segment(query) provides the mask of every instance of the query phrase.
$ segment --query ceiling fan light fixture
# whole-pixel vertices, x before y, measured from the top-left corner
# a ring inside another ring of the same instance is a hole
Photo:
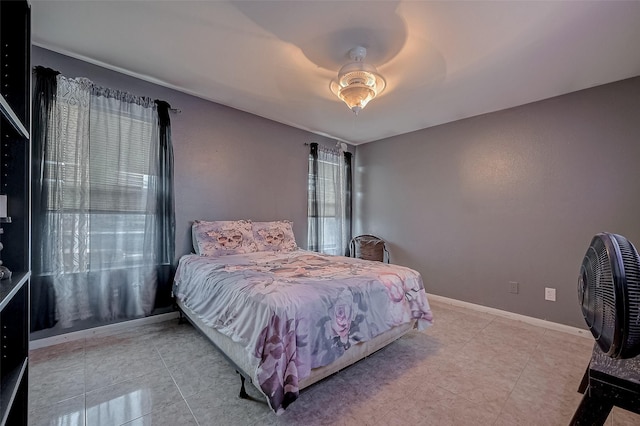
[[[330,86],[333,93],[346,103],[349,108],[357,115],[367,104],[370,101],[380,94],[386,88],[386,82],[383,77],[379,74],[374,66],[363,62],[366,55],[366,48],[360,46],[350,50],[350,56],[353,62],[347,64],[342,67],[338,73],[338,77],[337,81],[332,81]]]

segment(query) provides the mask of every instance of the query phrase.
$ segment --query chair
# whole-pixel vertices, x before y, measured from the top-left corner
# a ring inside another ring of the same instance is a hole
[[[353,237],[350,243],[350,256],[366,260],[370,260],[384,262],[386,253],[386,263],[389,263],[389,253],[386,247],[385,241],[378,237],[373,235],[358,235],[360,236]]]

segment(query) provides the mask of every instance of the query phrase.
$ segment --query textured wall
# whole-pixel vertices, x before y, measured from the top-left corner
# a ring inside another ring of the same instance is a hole
[[[577,276],[580,263],[593,235],[601,231],[615,232],[626,236],[640,247],[640,77],[638,77],[510,109],[458,121],[363,145],[357,147],[355,195],[356,233],[376,233],[389,242],[392,261],[417,269],[423,274],[428,292],[444,296],[579,327],[585,327],[577,300]],[[557,302],[544,301],[544,286],[557,288]],[[509,294],[509,280],[520,282],[520,294]]]
[[[603,230],[624,234],[640,246],[640,77],[519,107],[443,125],[357,147],[354,190],[357,233],[376,233],[388,240],[393,262],[413,267],[423,273],[428,292],[581,327],[583,323],[576,298],[576,273],[592,235]],[[314,141],[333,146],[332,140],[45,50],[34,46],[31,64],[49,66],[68,76],[86,76],[98,84],[166,100],[183,113],[171,116],[175,155],[176,181],[177,257],[191,250],[189,228],[192,219],[242,219],[267,220],[283,218],[293,220],[298,245],[306,245],[307,147],[302,143]],[[557,303],[543,301],[544,286],[557,287]],[[520,281],[520,294],[508,294],[508,281]]]
[[[191,251],[190,223],[195,219],[218,220],[246,219],[261,220],[289,219],[293,221],[297,243],[302,247],[306,247],[308,148],[304,143],[313,142],[335,146],[335,141],[192,96],[43,49],[34,46],[32,54],[32,64],[46,66],[57,70],[67,77],[87,77],[97,84],[120,89],[139,95],[166,100],[175,108],[181,109],[182,113],[171,115],[175,162],[176,228],[176,257]]]

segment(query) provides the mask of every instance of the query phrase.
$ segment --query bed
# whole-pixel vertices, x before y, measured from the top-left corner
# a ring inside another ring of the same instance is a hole
[[[347,257],[324,255],[299,249],[295,245],[290,221],[263,222],[237,221],[213,222],[196,221],[193,226],[194,254],[184,256],[180,259],[174,282],[173,292],[179,309],[232,363],[244,378],[248,378],[264,395],[272,410],[279,415],[297,398],[301,390],[378,350],[414,328],[424,329],[433,322],[420,273],[408,268]]]

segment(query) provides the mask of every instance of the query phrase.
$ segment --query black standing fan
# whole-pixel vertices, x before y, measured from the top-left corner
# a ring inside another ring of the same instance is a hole
[[[618,359],[632,358],[640,354],[640,260],[634,245],[623,236],[609,233],[601,233],[594,236],[582,262],[578,284],[578,295],[584,318],[601,350],[610,357]]]

